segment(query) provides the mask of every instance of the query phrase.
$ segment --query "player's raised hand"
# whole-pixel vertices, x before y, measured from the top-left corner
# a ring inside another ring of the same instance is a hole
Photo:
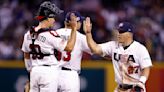
[[[72,20],[69,21],[71,28],[76,30],[77,28],[77,18],[74,13],[71,13],[70,18]]]
[[[90,18],[91,17],[87,17],[83,22],[83,29],[85,33],[91,33],[92,26]]]

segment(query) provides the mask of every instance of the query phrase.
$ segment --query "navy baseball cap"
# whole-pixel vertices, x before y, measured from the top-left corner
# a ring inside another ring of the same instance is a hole
[[[70,11],[72,12],[68,12],[65,17],[65,21],[67,22],[71,20],[70,17],[71,13],[74,13],[77,18],[77,21],[83,22],[82,21],[86,18],[82,16],[81,15],[79,12],[75,11]]]
[[[119,25],[117,29],[119,33],[129,32],[133,33],[133,27],[131,23],[127,22],[123,22],[119,23]]]

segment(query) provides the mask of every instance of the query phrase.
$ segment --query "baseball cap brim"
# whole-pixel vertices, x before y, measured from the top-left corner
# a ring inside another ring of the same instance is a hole
[[[118,27],[117,29],[119,33],[122,33],[129,32],[133,33],[133,26],[128,22],[121,22]]]
[[[70,11],[72,12],[69,12],[66,14],[65,21],[70,21],[70,17],[71,13],[74,13],[77,18],[77,22],[78,21],[82,22],[85,18],[86,17],[81,16],[79,12],[75,11]]]

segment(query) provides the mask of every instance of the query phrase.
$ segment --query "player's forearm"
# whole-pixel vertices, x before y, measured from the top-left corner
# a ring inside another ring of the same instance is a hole
[[[102,53],[100,46],[93,40],[92,35],[91,33],[86,33],[87,42],[90,49],[91,49],[92,53],[96,54],[101,55]]]
[[[32,68],[32,63],[30,59],[30,54],[28,53],[24,53],[24,60],[25,66],[27,71],[30,72]]]
[[[71,34],[66,46],[67,47],[63,50],[68,51],[69,51],[69,52],[73,50],[75,44],[76,38],[76,28],[73,28],[71,32]]]
[[[150,72],[150,67],[148,67],[141,70],[141,76],[140,80],[144,83],[146,82],[149,76]],[[145,78],[144,79],[144,77],[145,77]]]

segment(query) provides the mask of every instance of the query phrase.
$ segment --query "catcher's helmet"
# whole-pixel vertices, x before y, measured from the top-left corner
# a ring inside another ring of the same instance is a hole
[[[44,2],[40,5],[39,10],[37,16],[38,18],[38,15],[41,19],[41,16],[47,18],[51,17],[55,17],[55,16],[60,14],[64,12],[64,11],[60,9],[54,4],[49,1],[46,1]]]

